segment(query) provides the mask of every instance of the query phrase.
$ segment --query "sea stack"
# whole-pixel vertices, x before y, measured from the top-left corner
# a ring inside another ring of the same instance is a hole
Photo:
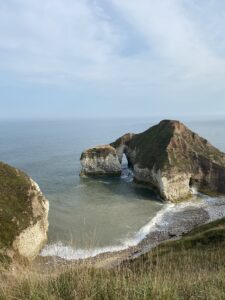
[[[81,157],[81,161],[82,169],[80,175],[83,176],[120,176],[121,172],[121,165],[115,148],[109,145],[104,145],[102,146],[97,146],[93,148],[87,150],[82,153]]]
[[[127,134],[109,145],[116,152],[115,160],[121,162],[123,153],[127,158],[129,166],[133,171],[135,181],[144,183],[158,192],[163,199],[173,202],[180,201],[187,198],[191,195],[191,186],[197,187],[198,191],[210,195],[221,194],[225,194],[225,154],[213,146],[205,139],[193,132],[180,122],[172,120],[164,120],[140,134]],[[83,168],[81,174],[83,173],[83,169],[88,166],[81,160]],[[98,156],[94,155],[94,159],[90,156],[90,160],[98,160]],[[86,151],[82,155],[87,152],[92,152],[94,148]],[[95,175],[94,168],[91,175]],[[101,147],[98,147],[98,151],[101,152]],[[110,172],[114,175],[120,175],[116,173]],[[106,167],[103,163],[102,168]]]
[[[10,261],[16,260],[19,261],[30,261],[36,257],[44,245],[47,240],[49,203],[45,198],[37,184],[23,172],[4,163],[0,162],[0,260],[4,262],[5,260]]]

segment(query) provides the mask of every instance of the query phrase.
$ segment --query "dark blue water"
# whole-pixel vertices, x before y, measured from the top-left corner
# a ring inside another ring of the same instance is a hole
[[[49,234],[49,244],[70,245],[74,250],[119,245],[122,241],[132,239],[139,230],[154,217],[163,206],[156,196],[148,190],[137,186],[126,178],[97,180],[91,179],[83,179],[79,178],[80,164],[79,158],[82,151],[87,148],[99,144],[107,144],[127,132],[140,132],[157,123],[151,119],[104,119],[100,120],[81,120],[0,122],[0,160],[6,162],[27,172],[39,185],[50,202],[50,210],[49,219],[50,223]],[[190,128],[207,138],[211,142],[222,150],[225,150],[225,121],[185,122]]]

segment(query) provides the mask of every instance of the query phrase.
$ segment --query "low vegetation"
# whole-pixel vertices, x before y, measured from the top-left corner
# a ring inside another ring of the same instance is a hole
[[[97,300],[132,299],[139,300],[150,299],[194,299],[211,299],[220,300],[225,299],[225,219],[201,227],[184,236],[181,240],[169,242],[163,244],[152,251],[134,260],[125,263],[117,268],[108,270],[100,269],[94,269],[90,267],[78,267],[68,270],[55,272],[50,274],[27,271],[26,275],[2,275],[2,279],[0,283],[0,299],[30,299],[34,300],[61,299],[65,300],[80,299],[99,299]]]
[[[139,134],[135,135],[129,143],[130,148],[137,151],[136,155],[136,159],[140,167],[152,169],[155,165],[156,170],[160,169],[169,163],[167,151],[167,147],[173,135],[173,127],[168,125],[167,121],[158,124],[150,128],[144,132]]]
[[[28,194],[31,186],[29,179],[24,173],[4,163],[0,162],[0,224],[0,228],[4,228],[4,230],[0,229],[0,261],[5,261],[6,258],[4,253],[4,249],[10,247],[17,234],[27,227],[30,224],[32,216],[32,209],[31,204],[29,200]]]

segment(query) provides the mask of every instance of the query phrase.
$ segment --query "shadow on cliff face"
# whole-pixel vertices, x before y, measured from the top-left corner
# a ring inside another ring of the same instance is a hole
[[[114,193],[116,193],[124,196],[136,198],[139,200],[140,200],[161,201],[155,192],[146,187],[136,183],[132,181],[133,182],[127,182],[120,178],[116,186],[111,184],[111,185],[106,186]]]
[[[96,177],[80,178],[80,182],[87,184],[91,189],[92,187],[97,188],[99,184],[99,189],[106,189],[111,194],[121,196],[130,200],[145,200],[162,202],[158,195],[152,190],[143,185],[135,183],[133,180],[133,175],[132,168],[130,168],[129,163],[125,154],[123,154],[122,165],[122,173],[120,177],[102,177],[100,176]]]
[[[121,177],[119,178],[108,178],[97,177],[93,178],[81,178],[80,180],[81,184],[84,183],[90,187],[90,189],[92,184],[101,186],[101,189],[103,185],[105,190],[106,188],[111,194],[122,196],[128,199],[145,200],[162,202],[162,201],[157,195],[155,192],[146,187],[136,183],[132,181],[133,182],[127,182],[123,179]]]

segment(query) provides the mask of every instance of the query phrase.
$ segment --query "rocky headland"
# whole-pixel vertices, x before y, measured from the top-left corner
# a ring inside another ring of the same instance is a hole
[[[225,194],[225,155],[206,140],[190,130],[180,122],[166,120],[140,134],[126,134],[109,145],[99,146],[84,151],[81,157],[82,168],[80,176],[120,176],[123,155],[127,156],[128,166],[133,172],[135,180],[145,184],[156,191],[163,199],[174,202],[188,198],[191,192],[195,195],[188,201],[180,203],[166,203],[162,209],[151,221],[138,231],[134,239],[121,244],[118,249],[93,255],[89,255],[86,259],[75,259],[59,256],[42,257],[37,255],[47,239],[48,221],[48,202],[44,197],[36,183],[22,171],[0,162],[0,264],[6,262],[34,261],[28,265],[13,264],[11,268],[0,268],[0,299],[82,299],[86,298],[133,299],[216,299],[224,299],[224,291],[225,197],[207,197],[198,193],[193,193],[195,186],[200,192],[210,195]]]
[[[191,188],[195,187],[198,191],[208,195],[219,195],[225,193],[225,154],[210,144],[208,141],[192,131],[179,121],[167,120],[163,120],[158,124],[139,134],[128,133],[109,145],[95,147],[84,151],[81,156],[81,166],[82,164],[81,176],[97,176],[101,175],[106,176],[120,176],[122,159],[123,155],[127,156],[128,166],[132,169],[134,176],[134,180],[145,184],[158,192],[162,199],[174,202],[189,198],[191,194]]]
[[[48,216],[49,204],[43,195],[38,185],[29,177],[23,172],[4,163],[0,162],[0,261],[4,262],[19,261],[32,261],[38,254],[47,240],[48,222]]]

